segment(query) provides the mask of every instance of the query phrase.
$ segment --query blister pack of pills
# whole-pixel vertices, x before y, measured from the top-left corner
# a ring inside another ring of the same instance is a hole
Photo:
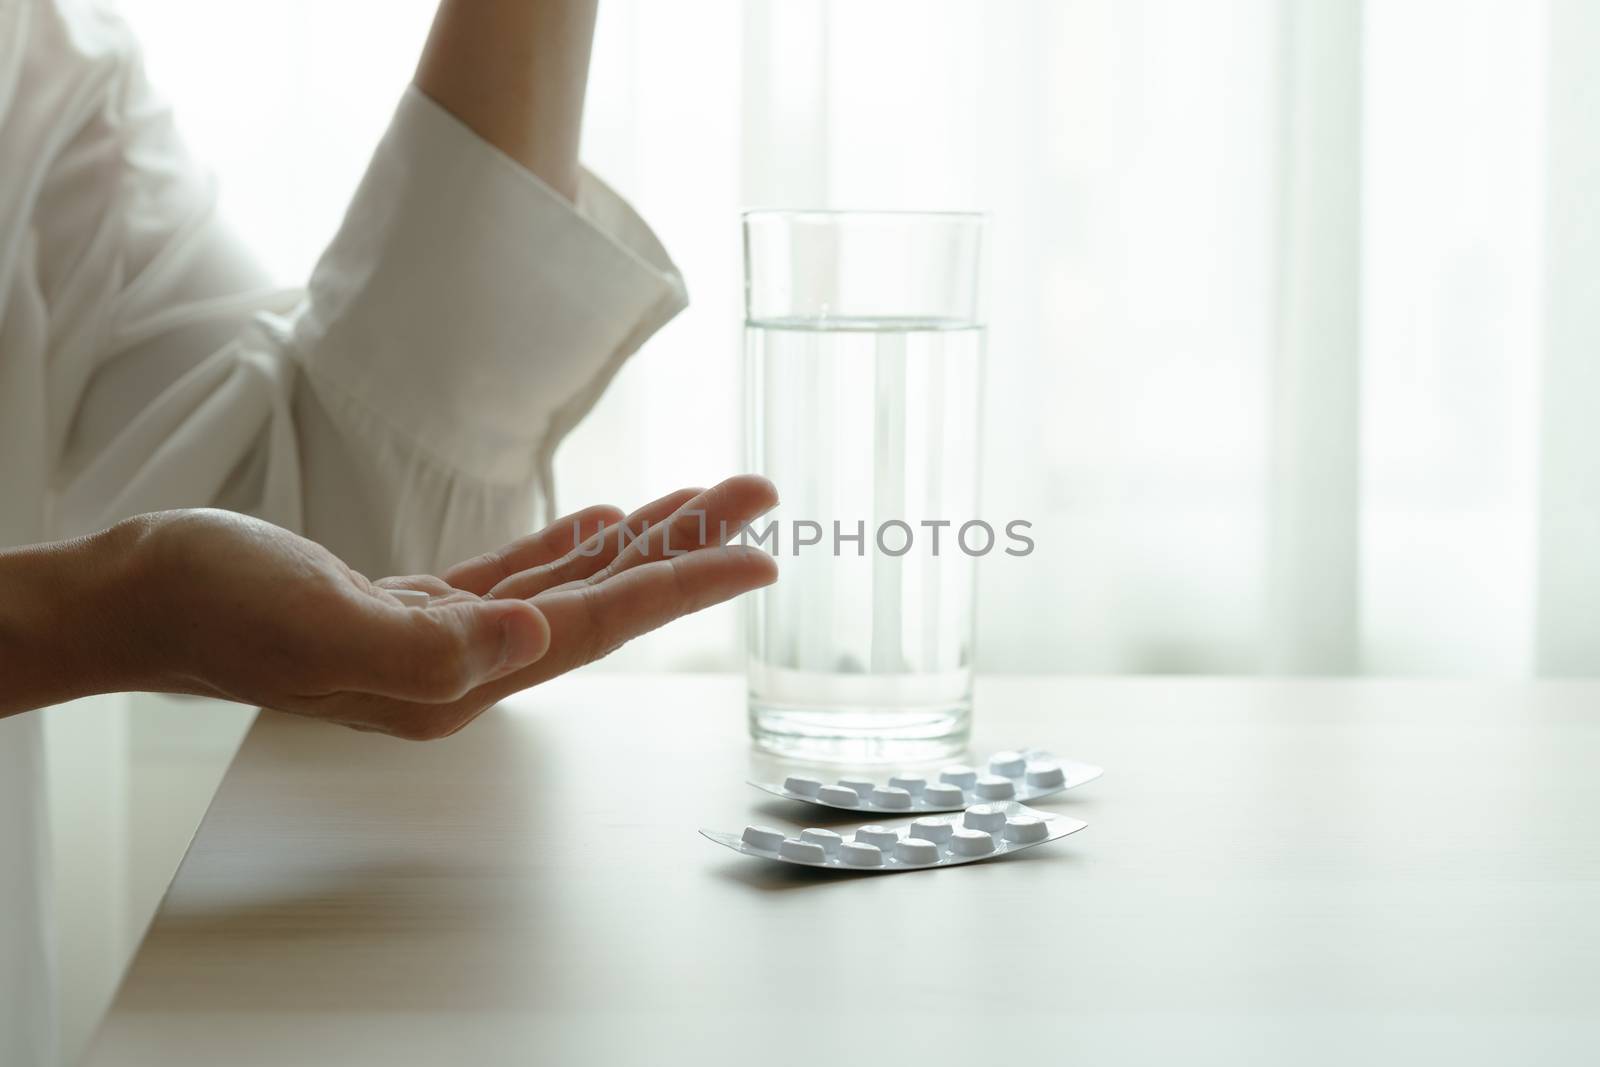
[[[920,817],[900,829],[874,825],[839,829],[809,828],[794,836],[765,826],[747,826],[742,834],[700,830],[707,839],[744,855],[817,868],[884,872],[926,869],[970,863],[1004,856],[1072,834],[1088,824],[1063,815],[1034,810],[1015,802],[976,804],[959,813]]]
[[[1079,786],[1102,775],[1102,767],[1061,759],[1041,750],[995,752],[988,761],[986,773],[965,765],[949,765],[932,778],[908,771],[881,782],[848,776],[831,785],[804,775],[789,775],[783,783],[749,782],[753,786],[780,797],[839,809],[890,814],[961,811],[974,804],[988,802],[1029,801]]]

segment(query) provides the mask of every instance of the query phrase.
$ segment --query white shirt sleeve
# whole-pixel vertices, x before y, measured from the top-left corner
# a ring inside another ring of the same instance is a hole
[[[99,528],[127,514],[216,503],[307,532],[360,570],[375,574],[434,570],[511,538],[550,516],[552,456],[559,440],[588,411],[623,360],[687,302],[681,278],[650,230],[613,192],[585,172],[575,206],[415,89],[409,87],[340,228],[301,295],[268,289],[216,217],[211,195],[139,78],[122,97],[128,112],[106,134],[119,137],[113,203],[92,205],[128,271],[94,285],[105,298],[82,313],[101,316],[105,351],[84,353],[95,366],[58,379],[81,393],[48,398],[70,426],[54,485],[54,535]]]
[[[352,528],[367,516],[388,516],[393,525],[361,532],[364,544],[391,537],[389,558],[400,564],[445,563],[502,542],[528,526],[532,503],[549,519],[555,446],[590,408],[627,356],[686,303],[682,281],[649,229],[612,191],[585,172],[574,206],[412,87],[408,92],[341,229],[311,278],[309,296],[283,340],[311,390],[300,402],[302,456],[350,461],[306,471],[308,528]],[[331,447],[335,433],[351,447]]]

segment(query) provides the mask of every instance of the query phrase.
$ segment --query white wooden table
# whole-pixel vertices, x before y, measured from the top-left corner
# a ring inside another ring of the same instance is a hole
[[[1106,777],[1049,805],[1089,821],[1088,830],[1013,859],[921,874],[832,875],[745,859],[700,839],[696,828],[857,823],[759,794],[742,783],[763,762],[747,749],[738,679],[589,675],[556,683],[492,713],[452,740],[422,746],[264,714],[247,737],[95,1042],[91,1064],[551,1064],[1048,1062],[1062,1064],[1600,1063],[1600,684],[1491,685],[1388,682],[988,679],[979,686],[977,749],[1036,743],[1107,767]]]

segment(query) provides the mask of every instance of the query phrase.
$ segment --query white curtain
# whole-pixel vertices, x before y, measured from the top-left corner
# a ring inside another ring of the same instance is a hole
[[[1583,0],[1217,0],[944,0],[604,0],[586,132],[589,163],[639,204],[686,270],[695,304],[636,360],[559,457],[564,501],[634,503],[673,486],[715,479],[738,465],[739,209],[748,206],[979,208],[993,212],[984,514],[1034,521],[1039,550],[1026,559],[986,559],[981,576],[980,663],[991,670],[1513,674],[1594,671],[1600,657],[1600,432],[1591,428],[1600,398],[1600,225],[1592,203],[1600,157],[1592,57],[1600,53],[1600,8]],[[432,0],[283,0],[270,6],[211,0],[123,0],[193,141],[220,174],[230,215],[284,279],[302,278],[338,215],[424,35]],[[721,669],[738,663],[737,612],[719,611],[624,651],[616,665]]]

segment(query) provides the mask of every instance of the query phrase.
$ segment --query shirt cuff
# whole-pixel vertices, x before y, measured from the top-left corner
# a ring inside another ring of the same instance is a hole
[[[289,347],[315,387],[335,403],[359,404],[447,465],[490,482],[524,482],[546,472],[556,441],[586,412],[623,361],[688,302],[681,276],[650,229],[614,192],[585,171],[575,206],[518,163],[493,147],[414,87],[409,87],[337,234],[313,273],[306,301],[296,314]]]

